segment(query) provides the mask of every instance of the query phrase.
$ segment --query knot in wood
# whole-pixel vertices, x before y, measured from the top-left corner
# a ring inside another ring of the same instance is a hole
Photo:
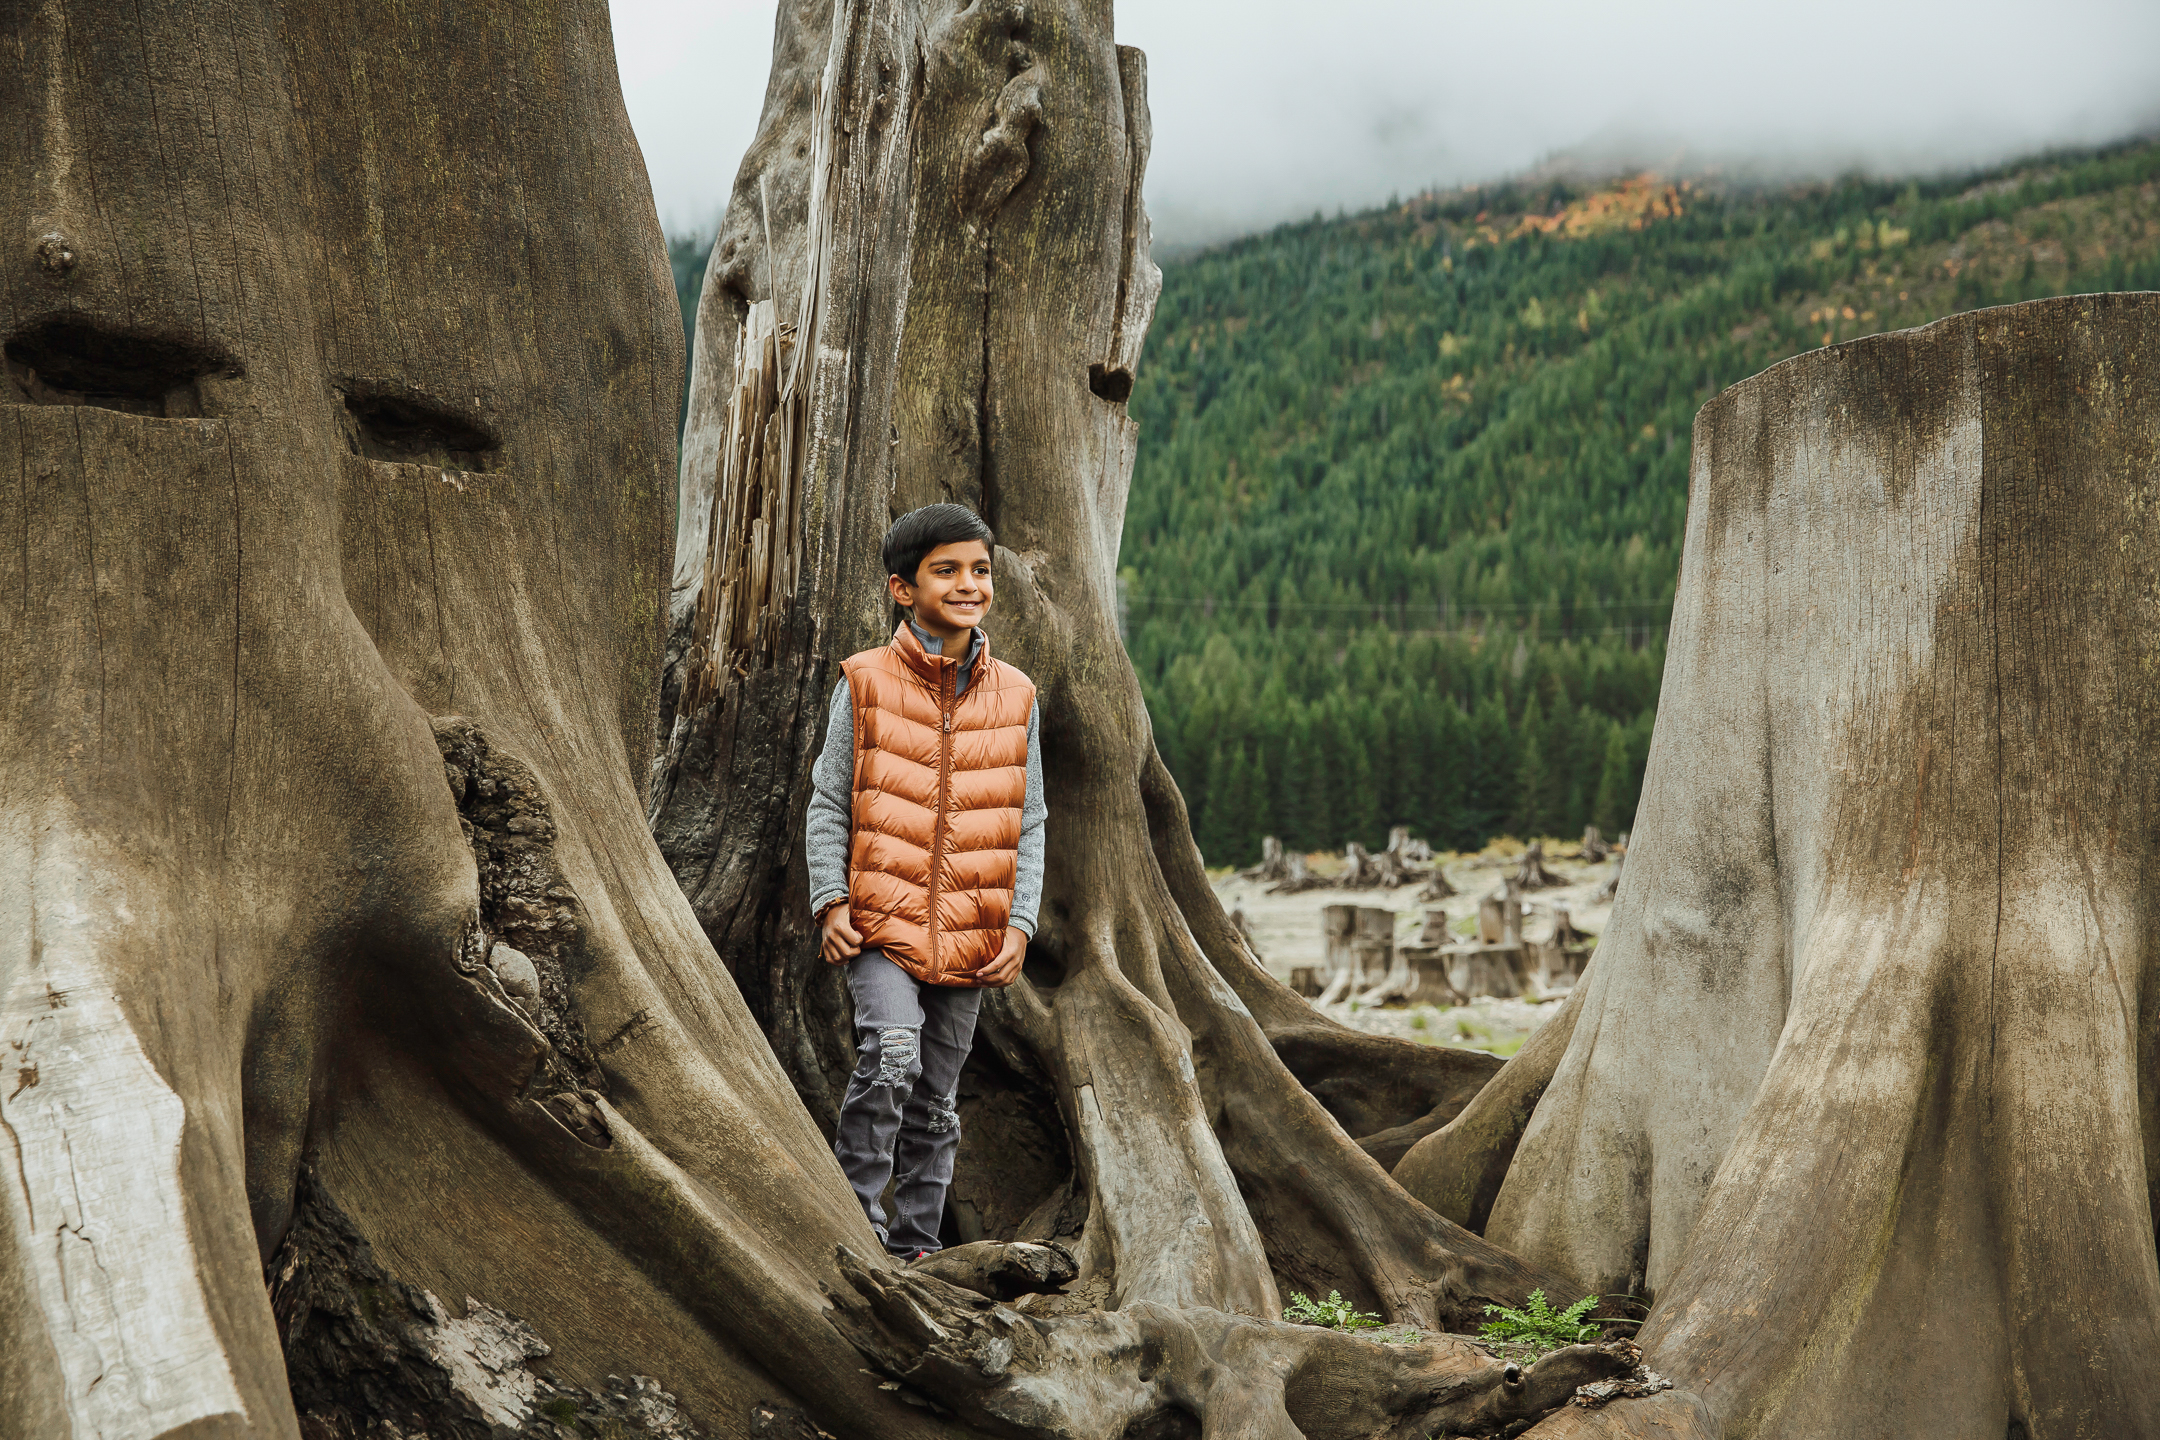
[[[47,274],[57,277],[66,275],[76,267],[78,258],[72,244],[66,236],[59,232],[52,232],[40,237],[36,245],[35,252],[39,265]]]

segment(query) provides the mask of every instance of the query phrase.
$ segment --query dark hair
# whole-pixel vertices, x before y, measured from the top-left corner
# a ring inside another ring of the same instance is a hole
[[[934,550],[943,545],[973,540],[994,548],[994,533],[980,517],[962,504],[938,503],[916,509],[900,517],[887,531],[882,544],[882,557],[888,574],[900,576],[907,583],[914,584],[922,562]]]

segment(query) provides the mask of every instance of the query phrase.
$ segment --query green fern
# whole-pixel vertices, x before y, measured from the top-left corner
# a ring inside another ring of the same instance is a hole
[[[1495,1305],[1484,1306],[1484,1314],[1499,1316],[1481,1326],[1481,1338],[1495,1342],[1535,1347],[1538,1354],[1596,1338],[1599,1325],[1585,1323],[1585,1319],[1599,1303],[1599,1296],[1585,1296],[1561,1311],[1553,1310],[1541,1289],[1532,1291],[1522,1311]]]
[[[1359,1312],[1336,1291],[1331,1291],[1325,1299],[1316,1301],[1299,1292],[1292,1292],[1289,1305],[1283,1312],[1284,1319],[1296,1323],[1352,1330],[1380,1327],[1381,1319],[1377,1313]]]

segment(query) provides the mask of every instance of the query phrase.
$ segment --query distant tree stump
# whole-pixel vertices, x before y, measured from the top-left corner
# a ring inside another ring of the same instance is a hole
[[[1554,927],[1549,935],[1529,946],[1530,956],[1529,974],[1536,980],[1539,990],[1552,991],[1571,987],[1578,979],[1594,945],[1594,939],[1575,929],[1566,906],[1554,906]]]
[[[1594,895],[1595,903],[1606,904],[1615,903],[1625,863],[1625,850],[1615,856],[1612,871],[1604,883]]]
[[[1379,862],[1358,841],[1351,841],[1345,846],[1344,866],[1335,883],[1342,889],[1366,889],[1378,887],[1382,882],[1382,871]]]
[[[1520,895],[1517,882],[1511,877],[1481,898],[1479,904],[1479,938],[1481,943],[1491,945],[1520,943],[1522,932]]]
[[[1356,947],[1356,906],[1348,904],[1334,904],[1322,907],[1323,957],[1327,980],[1318,997],[1322,1004],[1334,1003],[1350,992],[1358,980]]]
[[[1394,956],[1395,912],[1375,907],[1358,907],[1356,911],[1354,944],[1361,978],[1376,978],[1386,975],[1393,966]]]
[[[1499,943],[1462,947],[1449,953],[1447,973],[1451,987],[1466,1000],[1486,996],[1515,999],[1525,993],[1523,947],[1518,943]]]
[[[1328,888],[1334,883],[1326,878],[1312,873],[1303,853],[1289,852],[1285,858],[1283,877],[1278,883],[1271,885],[1266,893],[1273,894],[1294,894],[1317,888]]]
[[[1387,850],[1399,854],[1406,864],[1426,864],[1434,860],[1434,854],[1428,842],[1411,834],[1408,826],[1391,827]]]
[[[1260,864],[1238,871],[1239,875],[1244,878],[1275,882],[1289,878],[1290,872],[1289,864],[1280,838],[1270,835],[1263,838],[1262,857]]]
[[[1613,854],[1611,845],[1605,840],[1598,826],[1593,824],[1586,826],[1580,846],[1580,858],[1591,863],[1601,863]]]
[[[1542,840],[1533,840],[1521,856],[1516,876],[1517,885],[1525,891],[1562,886],[1570,882],[1546,869]]]

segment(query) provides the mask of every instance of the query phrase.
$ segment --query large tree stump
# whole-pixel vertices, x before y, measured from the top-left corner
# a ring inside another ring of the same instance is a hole
[[[1526,1045],[1481,1110],[1419,1144],[1397,1173],[1439,1208],[1473,1221],[1447,1177],[1488,1173],[1490,1156],[1518,1144],[1485,1233],[1612,1292],[1654,1296],[1643,1346],[1685,1393],[1550,1420],[1539,1435],[2150,1436],[2160,1424],[2160,1276],[2151,1217],[2160,1161],[2160,982],[2150,920],[2160,826],[2160,295],[2113,295],[2020,304],[1806,354],[1723,393],[1697,417],[1684,568],[1628,885],[1583,985],[1566,1045]],[[1504,1123],[1541,1090],[1526,1131]]]

